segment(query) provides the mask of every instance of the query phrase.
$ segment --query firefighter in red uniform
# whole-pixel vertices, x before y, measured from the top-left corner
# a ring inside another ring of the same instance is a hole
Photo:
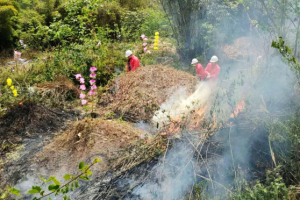
[[[132,51],[128,50],[127,50],[125,54],[125,57],[127,57],[127,72],[134,71],[138,68],[140,67],[140,63],[138,58],[137,57],[133,55]]]
[[[217,56],[213,56],[205,69],[206,72],[208,72],[208,74],[206,78],[209,80],[216,80],[218,77],[220,72],[220,68],[217,63],[218,62],[218,58]]]
[[[192,65],[196,67],[196,75],[199,79],[200,80],[205,80],[208,74],[209,73],[205,71],[202,66],[198,61],[196,58],[194,58],[191,63]]]

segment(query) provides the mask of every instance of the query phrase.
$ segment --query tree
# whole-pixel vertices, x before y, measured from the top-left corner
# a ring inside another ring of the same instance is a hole
[[[0,51],[1,51],[5,49],[11,49],[13,46],[13,42],[14,30],[12,26],[12,17],[17,16],[18,14],[18,5],[15,1],[7,0],[0,0],[0,39],[1,37],[0,44]]]

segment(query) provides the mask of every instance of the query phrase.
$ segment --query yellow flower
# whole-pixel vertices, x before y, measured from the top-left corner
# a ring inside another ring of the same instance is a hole
[[[159,38],[159,36],[155,36],[155,39],[158,40]]]
[[[159,43],[154,43],[154,46],[157,46],[158,44]]]
[[[14,88],[14,86],[11,86],[10,89],[13,90]]]
[[[16,98],[18,95],[17,90],[15,88],[13,91],[13,94]]]
[[[7,85],[10,86],[11,86],[12,82],[12,79],[8,78],[7,81]]]
[[[158,50],[158,47],[154,47],[154,50]]]
[[[155,32],[155,36],[158,36],[159,34],[159,32]]]

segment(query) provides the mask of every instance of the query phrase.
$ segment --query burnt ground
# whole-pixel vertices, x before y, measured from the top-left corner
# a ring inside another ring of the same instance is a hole
[[[58,110],[54,110],[32,103],[27,102],[22,105],[15,106],[8,111],[5,115],[0,118],[0,139],[1,143],[0,150],[0,165],[2,170],[0,172],[0,188],[4,188],[7,184],[14,185],[31,170],[31,164],[30,160],[35,154],[54,137],[54,133],[67,127],[69,119],[75,118],[75,113]]]
[[[106,173],[85,184],[81,189],[74,194],[74,199],[110,200],[124,199],[132,199],[136,200],[149,199],[182,199],[187,195],[193,195],[193,187],[201,182],[207,183],[207,190],[225,195],[228,191],[219,185],[222,185],[230,189],[234,188],[235,178],[239,177],[249,181],[258,179],[264,181],[265,177],[265,171],[272,167],[272,161],[268,143],[268,133],[266,129],[257,126],[250,122],[245,125],[246,116],[241,114],[238,119],[234,119],[231,123],[217,131],[212,135],[201,145],[199,145],[199,139],[194,140],[195,135],[202,134],[196,132],[192,134],[183,132],[181,139],[171,139],[166,154],[154,157],[150,160],[143,162],[136,166],[124,171],[120,170],[123,166],[118,166],[110,170]],[[208,179],[210,178],[215,181],[211,189],[211,183]]]

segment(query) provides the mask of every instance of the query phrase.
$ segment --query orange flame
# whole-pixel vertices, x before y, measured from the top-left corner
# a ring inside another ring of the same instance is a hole
[[[189,130],[192,130],[200,126],[200,123],[204,121],[205,117],[205,112],[207,108],[207,106],[203,106],[205,107],[202,107],[194,112],[194,113],[188,127]]]
[[[163,135],[168,135],[180,133],[181,129],[181,123],[180,125],[181,119],[179,116],[177,119],[170,119],[171,124],[170,122],[169,127],[167,131],[161,133],[160,135],[165,136]]]
[[[205,112],[207,108],[207,106],[204,106],[194,112],[191,118],[189,118],[189,121],[186,121],[182,122],[182,118],[180,117],[173,119],[170,120],[171,123],[166,127],[168,127],[166,131],[163,132],[159,135],[172,135],[180,133],[181,129],[181,125],[183,124],[187,125],[188,130],[194,130],[197,128],[201,127],[201,121],[202,123],[205,119]]]
[[[230,118],[234,118],[234,117],[238,116],[239,113],[243,111],[246,105],[245,101],[243,100],[237,104],[235,110],[234,111],[230,116]]]

